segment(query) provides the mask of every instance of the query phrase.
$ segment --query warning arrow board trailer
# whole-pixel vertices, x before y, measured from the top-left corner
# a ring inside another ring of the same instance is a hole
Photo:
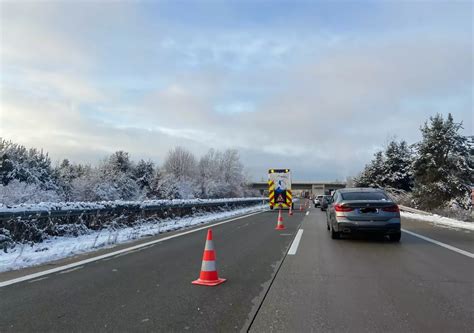
[[[268,174],[269,198],[269,202],[271,210],[275,207],[280,208],[289,208],[290,206],[294,209],[293,204],[291,188],[291,173],[289,169],[269,169]]]

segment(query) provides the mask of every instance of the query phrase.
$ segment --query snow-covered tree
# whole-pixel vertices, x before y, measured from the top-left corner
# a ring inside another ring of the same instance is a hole
[[[224,181],[228,187],[227,197],[237,197],[242,196],[243,192],[242,193],[245,179],[243,172],[243,166],[240,160],[239,154],[237,150],[233,149],[228,149],[223,153],[222,158],[222,167],[223,177]]]
[[[171,175],[167,174],[161,170],[158,169],[155,173],[154,177],[151,183],[150,190],[148,193],[147,197],[153,199],[176,199],[181,198],[181,194],[179,192],[179,188],[176,179]]]
[[[239,156],[237,150],[227,150],[222,152],[211,149],[200,159],[198,166],[198,182],[200,190],[200,196],[206,198],[229,197],[238,197],[244,195],[246,190],[245,181],[245,177],[242,164]]]
[[[146,161],[142,159],[138,162],[133,171],[134,180],[135,179],[140,190],[145,195],[150,192],[153,179],[155,175],[155,167],[154,163],[150,161]]]
[[[422,207],[430,209],[446,206],[459,206],[465,209],[470,208],[470,186],[474,181],[472,160],[467,143],[467,139],[459,133],[463,123],[456,123],[450,113],[445,121],[441,113],[433,117],[421,128],[422,136],[422,141],[416,145],[418,156],[414,164],[414,175],[415,179],[414,196],[418,204]]]
[[[162,168],[155,168],[154,162],[141,160],[135,165],[127,152],[117,151],[105,159],[96,167],[72,163],[67,159],[63,160],[53,169],[48,155],[35,149],[30,149],[0,138],[0,180],[1,188],[0,199],[5,203],[12,203],[46,201],[89,201],[112,200],[138,200],[144,198],[159,198],[166,199],[203,197],[208,198],[235,197],[250,194],[246,187],[243,166],[236,150],[227,150],[223,152],[211,150],[197,162],[193,154],[180,146],[170,151]]]
[[[197,171],[197,164],[196,159],[192,153],[182,147],[177,147],[174,149],[170,150],[165,161],[163,166],[164,174],[162,180],[166,182],[166,186],[174,190],[177,189],[178,197],[184,199],[194,198],[197,193],[196,179]]]
[[[406,191],[411,191],[413,184],[413,172],[412,168],[413,160],[413,154],[409,147],[405,141],[395,142],[397,141],[391,141],[388,145],[384,153],[385,157],[383,169],[382,181],[383,187],[390,187]]]
[[[384,187],[385,171],[385,159],[384,155],[382,151],[375,152],[374,159],[368,164],[367,164],[361,174],[354,178],[354,182],[356,186],[361,187],[376,187],[380,188]]]
[[[47,190],[43,189],[40,185],[32,183],[21,182],[17,179],[14,179],[6,185],[0,184],[0,207],[2,204],[9,205],[15,205],[25,203],[55,202],[62,200],[62,197],[54,190]]]
[[[107,158],[98,168],[98,176],[94,185],[95,200],[133,200],[138,198],[139,192],[139,187],[133,175],[134,166],[131,161],[128,153],[121,151],[117,151]]]
[[[405,141],[391,141],[384,151],[380,151],[375,154],[373,159],[364,169],[359,176],[353,179],[355,186],[367,187],[392,188],[407,191],[411,190],[413,183],[413,173],[412,169],[413,157],[411,150]]]
[[[139,198],[139,186],[136,181],[134,175],[135,170],[128,153],[120,151],[114,153],[106,159],[97,167],[85,167],[79,168],[81,175],[73,179],[71,183],[72,187],[71,196],[74,200],[83,201],[120,200],[135,200]]]
[[[3,185],[8,185],[8,183],[16,179],[20,182],[24,182],[37,185],[40,189],[47,190],[57,190],[58,187],[48,154],[33,148],[29,149],[21,145],[0,138],[0,179]]]
[[[54,171],[56,174],[57,181],[66,201],[72,200],[73,194],[73,181],[78,178],[83,176],[87,173],[86,170],[91,168],[79,164],[75,164],[71,163],[68,159],[64,159],[55,169]]]
[[[168,174],[172,175],[178,179],[193,178],[196,174],[196,165],[197,167],[196,159],[192,153],[182,147],[177,147],[170,150],[164,163],[164,169]]]
[[[198,195],[203,198],[216,198],[222,196],[225,191],[225,185],[222,174],[221,169],[221,165],[222,155],[220,152],[213,149],[210,149],[205,155],[201,157],[198,166],[198,177],[197,181],[199,185],[200,192]]]

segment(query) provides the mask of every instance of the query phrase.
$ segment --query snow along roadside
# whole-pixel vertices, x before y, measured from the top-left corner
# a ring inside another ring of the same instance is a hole
[[[257,205],[257,206],[242,208],[223,212],[211,213],[207,213],[176,219],[172,219],[148,221],[136,226],[123,228],[116,230],[108,230],[92,231],[88,234],[75,237],[70,236],[66,237],[53,237],[41,243],[30,245],[17,246],[6,253],[0,253],[0,272],[10,271],[42,264],[75,255],[89,252],[104,248],[109,248],[121,243],[129,242],[144,237],[157,235],[165,232],[183,229],[200,224],[210,223],[214,221],[268,209],[266,205]]]
[[[431,215],[425,215],[407,212],[402,212],[400,213],[402,217],[416,220],[420,220],[430,222],[436,225],[440,225],[445,226],[470,230],[474,230],[474,223],[461,221],[445,217],[440,216],[435,214]]]

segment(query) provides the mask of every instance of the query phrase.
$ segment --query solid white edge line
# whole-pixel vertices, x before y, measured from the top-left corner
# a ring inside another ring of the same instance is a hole
[[[466,256],[472,258],[474,258],[474,253],[469,252],[452,246],[438,241],[407,230],[402,228],[401,230],[406,233],[424,240],[440,246],[450,250]]]
[[[288,252],[288,255],[295,255],[298,249],[299,244],[302,237],[302,235],[304,230],[303,229],[299,229],[295,238]]]
[[[17,278],[1,282],[0,283],[0,288],[21,282],[37,278],[43,276],[62,271],[73,268],[93,262],[107,258],[115,256],[122,253],[148,246],[185,235],[196,232],[201,230],[220,225],[248,217],[265,212],[265,210],[260,211],[223,221],[216,223],[207,225],[180,233],[152,241],[140,244],[123,249],[80,261],[66,265],[31,274],[27,275]]]

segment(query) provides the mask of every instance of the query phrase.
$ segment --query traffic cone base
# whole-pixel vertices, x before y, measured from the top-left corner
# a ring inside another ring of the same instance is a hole
[[[198,285],[211,286],[215,286],[223,283],[227,281],[227,279],[222,278],[218,278],[215,280],[209,280],[211,281],[205,280],[201,280],[199,277],[199,279],[192,281],[192,284]]]

